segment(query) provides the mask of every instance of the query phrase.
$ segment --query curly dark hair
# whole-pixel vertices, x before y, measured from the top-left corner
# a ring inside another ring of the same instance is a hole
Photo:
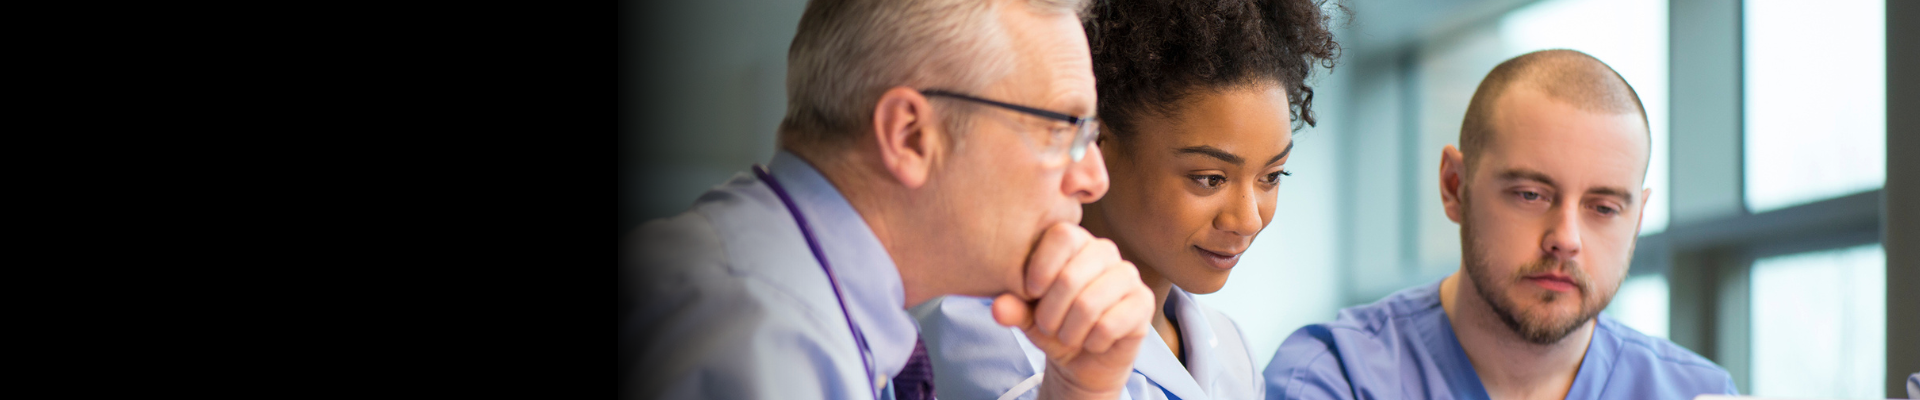
[[[1316,65],[1331,69],[1341,50],[1328,27],[1333,17],[1322,9],[1327,0],[1098,0],[1083,25],[1089,38],[1098,94],[1098,110],[1104,125],[1121,138],[1131,136],[1136,118],[1146,115],[1169,116],[1178,111],[1180,100],[1198,91],[1222,89],[1239,85],[1272,82],[1285,86],[1295,130],[1316,124],[1312,111],[1313,89],[1304,81]],[[1345,15],[1345,7],[1336,3],[1331,11]]]

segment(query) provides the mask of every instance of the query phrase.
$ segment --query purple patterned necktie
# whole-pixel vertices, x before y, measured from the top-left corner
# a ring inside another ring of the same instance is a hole
[[[917,340],[911,356],[902,371],[894,378],[893,382],[896,398],[900,400],[933,400],[934,396],[933,370],[923,341]]]

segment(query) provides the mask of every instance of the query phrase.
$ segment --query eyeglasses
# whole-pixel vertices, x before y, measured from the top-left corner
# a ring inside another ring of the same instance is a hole
[[[922,90],[922,95],[945,97],[990,105],[1047,119],[1064,122],[1073,125],[1069,153],[1071,159],[1076,162],[1084,158],[1088,146],[1095,138],[1098,132],[1099,122],[1095,116],[1088,116],[1078,117],[1062,113],[990,100],[957,93],[939,90]],[[1058,142],[1051,142],[1047,147],[1051,148]]]

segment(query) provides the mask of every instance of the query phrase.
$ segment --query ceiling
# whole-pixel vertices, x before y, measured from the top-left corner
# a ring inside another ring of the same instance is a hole
[[[1347,6],[1351,17],[1345,37],[1340,39],[1351,55],[1364,58],[1394,51],[1416,43],[1422,39],[1448,34],[1472,24],[1484,23],[1506,12],[1532,3],[1537,0],[1336,0]]]

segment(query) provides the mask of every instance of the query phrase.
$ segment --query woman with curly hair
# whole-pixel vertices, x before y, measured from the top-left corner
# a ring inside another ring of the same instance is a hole
[[[1264,397],[1264,383],[1239,327],[1226,316],[1195,301],[1193,295],[1218,291],[1256,236],[1270,222],[1293,144],[1293,130],[1316,123],[1312,111],[1313,90],[1305,80],[1316,68],[1331,68],[1340,51],[1327,26],[1331,19],[1322,0],[1104,0],[1096,3],[1084,26],[1090,42],[1102,126],[1097,142],[1112,181],[1105,198],[1084,206],[1083,226],[1092,234],[1112,240],[1154,294],[1159,307],[1151,326],[1160,341],[1146,341],[1126,387],[1131,399],[1255,399]],[[933,365],[935,394],[942,399],[1031,399],[1045,371],[1046,357],[1016,328],[1001,327],[991,316],[991,299],[949,297],[914,308]]]

